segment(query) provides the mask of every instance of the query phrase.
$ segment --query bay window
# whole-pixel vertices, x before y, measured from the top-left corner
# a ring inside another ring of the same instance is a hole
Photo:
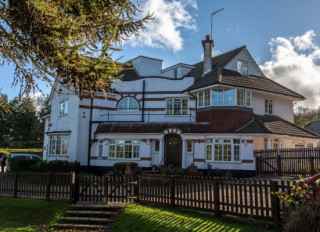
[[[240,139],[207,139],[206,142],[206,159],[207,161],[220,162],[225,162],[240,161]]]
[[[140,140],[135,140],[115,139],[109,139],[109,158],[120,159],[138,159],[140,156]]]
[[[50,136],[49,149],[49,155],[67,155],[68,153],[68,142],[69,136],[65,135],[52,135]]]
[[[166,114],[169,115],[187,115],[188,113],[188,99],[179,98],[176,98],[172,99],[166,99]]]
[[[198,107],[213,106],[241,106],[250,107],[251,105],[251,91],[246,89],[237,88],[223,87],[215,87],[211,89],[199,92],[198,95]],[[210,103],[210,99],[212,99],[211,101]]]

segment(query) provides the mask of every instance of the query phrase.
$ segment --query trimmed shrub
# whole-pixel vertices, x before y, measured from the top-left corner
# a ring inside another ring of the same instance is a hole
[[[116,176],[123,176],[125,171],[126,165],[126,164],[130,163],[133,170],[134,169],[138,167],[138,164],[133,162],[118,162],[113,165],[113,170]]]
[[[15,172],[28,171],[35,170],[37,167],[38,160],[24,159],[15,158],[13,159],[9,159],[7,164],[9,167],[11,172]]]

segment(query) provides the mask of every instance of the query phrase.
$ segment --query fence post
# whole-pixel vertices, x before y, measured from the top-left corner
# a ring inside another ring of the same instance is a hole
[[[49,172],[47,172],[46,181],[46,187],[45,200],[48,201],[50,196],[51,179],[51,173]]]
[[[312,177],[315,173],[314,161],[314,157],[312,156],[310,156],[310,162],[311,170],[310,168],[311,174]]]
[[[139,194],[140,188],[140,178],[138,174],[136,177],[136,184],[134,186],[134,194],[136,197],[136,202],[139,203],[140,199],[139,195],[140,193]]]
[[[14,188],[13,197],[16,198],[17,198],[18,185],[18,181],[19,175],[17,172],[15,172],[14,177]]]
[[[69,197],[70,202],[73,202],[74,201],[75,185],[75,172],[72,172],[70,176],[70,188],[69,186],[70,190],[70,199]]]
[[[175,206],[175,181],[174,176],[172,176],[170,182],[170,198],[171,200],[170,205],[171,203],[171,208],[174,208]]]
[[[271,205],[272,217],[274,221],[276,224],[280,224],[280,202],[277,194],[276,194],[278,191],[278,182],[276,181],[270,181],[270,187],[271,201]]]
[[[256,174],[257,176],[260,175],[260,157],[256,156],[255,160],[256,158]]]
[[[215,176],[213,185],[214,197],[214,211],[216,216],[219,216],[220,212],[219,195],[219,190],[220,178],[216,178]]]
[[[74,203],[78,202],[79,200],[80,184],[80,178],[78,173],[74,173],[75,177],[74,175],[75,180],[74,178],[75,182],[74,183],[74,200],[73,198]]]
[[[277,154],[277,161],[278,171],[278,175],[281,176],[281,157],[278,149]]]

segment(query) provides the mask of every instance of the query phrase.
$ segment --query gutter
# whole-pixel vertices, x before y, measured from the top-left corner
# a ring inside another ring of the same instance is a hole
[[[93,107],[93,103],[94,99],[92,98],[91,97],[90,104],[90,110],[89,125],[89,129],[88,144],[89,144],[88,149],[88,158],[87,165],[89,168],[90,164],[91,150],[92,145],[91,141],[92,125],[92,121]]]
[[[144,103],[145,105],[145,80],[143,80],[143,84],[142,95],[142,115],[141,122],[144,122],[145,106]]]

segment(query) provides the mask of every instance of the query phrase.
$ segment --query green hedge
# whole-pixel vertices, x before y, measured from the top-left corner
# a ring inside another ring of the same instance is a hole
[[[30,171],[35,170],[37,167],[38,160],[20,159],[15,158],[13,159],[9,159],[8,164],[9,167],[10,165],[10,171],[13,172]]]
[[[12,153],[22,153],[35,154],[41,157],[42,157],[43,153],[43,149],[6,149],[0,148],[0,154],[5,154],[7,156]]]

